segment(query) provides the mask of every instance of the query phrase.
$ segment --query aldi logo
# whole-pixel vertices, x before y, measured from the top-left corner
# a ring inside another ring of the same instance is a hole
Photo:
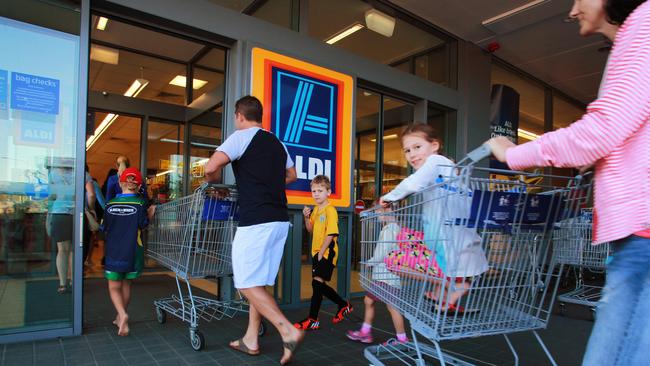
[[[351,183],[351,153],[353,80],[350,76],[285,56],[258,48],[252,48],[253,66],[252,94],[260,99],[264,106],[263,127],[276,135],[286,146],[296,165],[298,181],[288,186],[287,195],[290,204],[312,204],[309,181],[315,176],[321,174],[329,176],[332,183],[332,194],[329,198],[333,205],[340,207],[350,207]]]

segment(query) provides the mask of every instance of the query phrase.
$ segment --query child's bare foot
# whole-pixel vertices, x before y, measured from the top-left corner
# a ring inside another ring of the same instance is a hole
[[[112,322],[112,324],[116,326],[117,327],[119,327],[119,314],[117,314],[115,318]]]
[[[297,351],[305,336],[305,332],[304,331],[293,328],[295,332],[293,337],[288,340],[283,340],[283,355],[280,361],[280,365],[286,365],[291,362]]]
[[[126,314],[120,317],[119,316],[118,327],[118,335],[121,336],[129,336],[129,332],[128,315]]]

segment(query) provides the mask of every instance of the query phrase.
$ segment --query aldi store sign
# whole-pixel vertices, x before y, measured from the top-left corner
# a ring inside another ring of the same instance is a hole
[[[295,162],[298,180],[288,186],[287,195],[290,204],[312,204],[309,182],[317,175],[322,174],[329,176],[332,183],[332,194],[329,198],[333,205],[340,207],[350,207],[351,182],[350,175],[351,150],[353,81],[352,77],[292,58],[258,48],[252,48],[253,68],[252,94],[260,99],[264,106],[263,127],[273,133],[286,145],[290,155]]]

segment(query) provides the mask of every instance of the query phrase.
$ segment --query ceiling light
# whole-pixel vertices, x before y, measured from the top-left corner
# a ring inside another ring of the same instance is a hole
[[[183,141],[175,139],[161,138],[160,141],[163,142],[177,143],[177,144],[179,143],[183,143]]]
[[[186,87],[186,83],[187,83],[186,77],[181,75],[176,75],[169,83],[169,84],[174,85],[181,87]],[[206,81],[194,78],[193,80],[193,84],[192,86],[194,90],[199,89],[206,85],[209,81]]]
[[[191,142],[191,145],[202,147],[213,148],[215,149],[219,147],[219,145],[208,144],[204,143],[195,142]]]
[[[108,21],[108,19],[104,17],[99,17],[96,28],[99,30],[104,31],[107,25]]]
[[[393,34],[396,20],[392,17],[385,14],[375,9],[371,9],[365,12],[365,19],[366,25],[369,29],[382,35],[390,38]]]
[[[364,28],[363,24],[358,23],[356,23],[346,28],[340,32],[334,35],[325,41],[325,42],[329,44],[333,44],[350,35]]]
[[[114,65],[117,65],[119,60],[119,50],[93,44],[92,43],[90,53],[90,59],[96,61]]]
[[[124,94],[125,96],[130,97],[135,97],[148,85],[149,81],[145,79],[141,78],[139,78],[135,80],[134,81]]]
[[[383,140],[388,140],[395,139],[399,136],[396,134],[390,134],[383,137]],[[370,140],[373,142],[376,142],[376,139],[374,138]]]
[[[116,114],[110,113],[106,115],[106,116],[95,130],[92,136],[90,136],[86,142],[86,152],[90,149],[99,138],[108,128],[108,127],[120,116]]]
[[[172,173],[175,171],[171,170],[166,170],[168,171],[164,171],[160,173],[157,173],[156,176],[157,177]]]
[[[532,141],[538,138],[540,136],[532,132],[518,128],[518,137],[519,137]]]
[[[546,2],[550,0],[535,0],[528,3],[500,14],[485,20],[480,23],[484,26],[486,26],[506,18],[522,12],[541,4]]]

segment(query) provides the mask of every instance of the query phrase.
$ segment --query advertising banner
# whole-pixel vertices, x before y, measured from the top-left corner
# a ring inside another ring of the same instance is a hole
[[[352,77],[296,59],[258,48],[252,48],[252,94],[261,100],[264,106],[263,127],[276,135],[286,146],[295,163],[298,180],[287,187],[287,199],[290,204],[313,204],[309,182],[317,175],[324,174],[330,178],[332,185],[331,203],[338,207],[350,207],[351,185],[350,170],[352,157],[351,150],[353,83]]]
[[[512,88],[507,85],[496,84],[492,86],[491,100],[490,121],[491,137],[501,136],[505,136],[510,139],[513,143],[517,144],[519,119],[519,94]],[[493,158],[490,159],[490,168],[499,169],[508,169],[507,165],[499,162]]]

